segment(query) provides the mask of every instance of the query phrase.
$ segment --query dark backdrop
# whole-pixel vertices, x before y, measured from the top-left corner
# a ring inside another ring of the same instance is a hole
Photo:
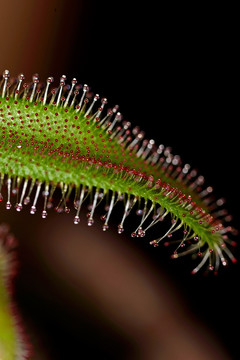
[[[238,165],[239,161],[238,138],[238,75],[236,63],[237,57],[236,21],[233,9],[220,7],[175,5],[171,3],[166,7],[152,1],[132,2],[116,1],[108,2],[91,0],[80,2],[74,1],[64,2],[65,12],[56,41],[55,57],[51,59],[50,74],[56,78],[65,73],[69,80],[74,76],[82,83],[86,83],[97,93],[108,98],[110,104],[119,104],[124,117],[135,125],[140,125],[146,132],[147,138],[154,138],[156,142],[171,146],[174,153],[180,154],[183,160],[198,168],[205,177],[208,184],[213,186],[218,197],[224,196],[227,200],[227,207],[234,217],[233,224],[237,227],[239,218]],[[235,359],[239,358],[238,334],[235,328],[239,320],[239,264],[231,265],[217,277],[192,276],[188,273],[192,263],[172,265],[161,256],[164,268],[182,294],[188,307],[214,331]],[[74,332],[63,331],[64,341],[60,342],[62,336],[56,328],[56,339],[51,335],[54,349],[59,344],[62,356],[69,351],[69,343],[74,354]],[[158,250],[147,247],[143,250],[148,252],[154,263],[158,266]],[[54,319],[53,309],[48,310],[47,304],[43,304],[46,314],[49,310]],[[99,334],[95,328],[95,333],[88,334],[96,340]],[[54,324],[49,320],[48,328],[54,328]],[[23,308],[24,301],[19,294]],[[104,356],[104,345],[101,350]]]

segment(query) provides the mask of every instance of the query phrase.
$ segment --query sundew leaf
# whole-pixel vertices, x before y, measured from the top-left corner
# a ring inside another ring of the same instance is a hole
[[[91,93],[88,85],[78,85],[75,78],[67,85],[66,76],[62,76],[57,87],[53,87],[53,78],[49,77],[45,84],[40,82],[38,76],[34,75],[30,83],[24,83],[24,74],[20,75],[16,78],[10,78],[9,71],[4,70],[0,86],[0,199],[6,198],[6,209],[10,209],[14,205],[17,211],[21,211],[24,205],[31,203],[30,212],[36,214],[40,197],[43,196],[42,218],[46,218],[50,208],[54,207],[57,212],[70,212],[71,207],[75,209],[74,225],[80,223],[80,210],[86,199],[90,199],[88,218],[88,226],[93,226],[95,209],[104,200],[106,212],[102,217],[104,231],[108,230],[110,218],[117,202],[123,203],[123,212],[117,230],[120,235],[123,231],[128,214],[136,212],[140,219],[138,227],[132,230],[132,237],[146,237],[149,229],[156,225],[159,229],[159,237],[149,242],[156,247],[162,242],[166,245],[170,244],[176,233],[179,240],[171,258],[177,258],[186,254],[194,254],[201,259],[191,273],[195,273],[207,263],[207,270],[218,272],[220,264],[226,266],[229,259],[233,262],[237,261],[227,246],[236,244],[231,238],[235,231],[229,223],[231,217],[223,207],[224,199],[216,200],[213,196],[211,186],[204,186],[204,178],[188,164],[184,164],[179,155],[173,155],[171,149],[162,145],[157,146],[153,139],[147,140],[144,136],[144,132],[137,126],[131,128],[131,124],[124,120],[117,105],[107,109],[107,99]],[[162,234],[160,223],[165,219],[169,222],[169,229]],[[61,200],[55,205],[57,188],[61,190]]]

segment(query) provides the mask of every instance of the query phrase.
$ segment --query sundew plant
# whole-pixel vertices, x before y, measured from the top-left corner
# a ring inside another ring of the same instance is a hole
[[[209,272],[217,273],[221,265],[226,266],[229,260],[235,264],[236,260],[230,248],[235,245],[233,238],[235,231],[230,223],[231,218],[224,206],[224,199],[214,197],[212,187],[204,184],[204,177],[188,164],[183,163],[179,155],[172,154],[171,148],[156,144],[155,140],[145,138],[145,134],[136,124],[132,128],[130,123],[124,120],[117,104],[109,109],[107,99],[91,92],[88,85],[79,85],[75,77],[69,84],[64,74],[56,86],[53,78],[49,77],[45,83],[39,81],[38,74],[34,75],[31,82],[26,82],[23,73],[16,77],[10,77],[9,71],[5,70],[0,81],[0,193],[1,211],[14,207],[18,213],[27,205],[31,214],[40,213],[42,218],[46,219],[49,211],[74,213],[73,224],[80,226],[80,210],[87,203],[88,226],[94,225],[95,210],[100,203],[104,204],[105,213],[101,216],[103,231],[107,231],[117,205],[122,207],[122,214],[119,219],[117,229],[118,235],[124,231],[126,219],[130,214],[136,214],[138,221],[137,227],[131,230],[131,236],[145,238],[156,248],[161,244],[172,245],[174,259],[190,254],[195,258],[196,263],[191,274],[196,274],[202,267]],[[158,237],[149,240],[150,228],[157,227]],[[14,339],[14,332],[10,332],[8,343]],[[2,294],[0,300],[1,307],[6,303]],[[161,226],[163,220],[167,225],[167,230]],[[60,199],[56,196],[57,192],[61,194]],[[11,330],[11,320],[8,325]]]

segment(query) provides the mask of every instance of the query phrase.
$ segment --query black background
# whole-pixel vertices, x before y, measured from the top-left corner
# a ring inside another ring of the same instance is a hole
[[[110,104],[119,104],[124,117],[135,125],[139,125],[145,130],[147,138],[154,138],[156,142],[171,146],[175,154],[181,155],[182,159],[198,169],[205,176],[206,184],[213,185],[217,197],[224,196],[227,200],[227,208],[234,218],[233,223],[238,228],[239,209],[239,177],[238,122],[239,118],[238,105],[238,83],[236,24],[234,9],[219,7],[177,5],[171,2],[167,7],[151,1],[134,2],[114,1],[110,3],[102,1],[84,1],[83,9],[85,16],[81,18],[81,22],[72,24],[75,29],[75,36],[68,37],[68,25],[63,27],[62,51],[64,54],[64,41],[72,42],[72,52],[66,56],[66,69],[58,69],[56,57],[56,73],[65,73],[69,79],[75,77],[82,83],[87,83],[95,92],[107,97]],[[188,307],[214,331],[226,347],[234,359],[239,359],[238,332],[235,328],[239,320],[239,264],[231,265],[217,277],[191,276],[188,269],[191,264],[173,264],[161,257],[163,265],[184,298]],[[43,301],[42,305],[46,314],[51,314],[44,333],[55,333],[49,341],[62,354],[55,354],[55,359],[70,358],[79,339],[74,337],[74,328],[60,331],[56,325],[57,312]],[[95,340],[99,337],[100,330],[95,328],[86,335],[80,334],[86,341],[87,335]],[[145,247],[156,267],[159,260],[157,252]],[[98,347],[99,353],[108,358],[115,358],[107,353],[104,345],[99,340]],[[31,312],[31,305],[19,295],[19,302]],[[69,2],[69,6],[73,6],[78,11],[78,2]],[[35,313],[33,308],[32,315],[40,323],[40,316]]]

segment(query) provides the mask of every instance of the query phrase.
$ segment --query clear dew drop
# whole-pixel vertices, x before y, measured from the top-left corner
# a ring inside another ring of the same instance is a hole
[[[74,224],[77,224],[75,225],[79,224],[80,220],[79,216],[75,216],[74,219]]]
[[[32,205],[34,206],[31,207],[30,214],[34,215],[36,212],[36,206]]]
[[[88,226],[92,226],[94,222],[93,218],[89,218],[87,224]]]
[[[43,210],[42,213],[42,218],[45,219],[46,219],[47,215],[47,211],[45,210]]]
[[[15,206],[16,210],[16,211],[20,212],[22,209],[22,204],[18,203],[20,204],[16,204],[16,208]]]
[[[118,225],[118,234],[122,234],[124,230],[123,226],[121,225],[122,224]]]
[[[104,224],[102,228],[103,230],[104,231],[105,231],[110,227],[106,224]]]
[[[9,210],[11,209],[11,204],[8,200],[6,204],[6,209]]]

